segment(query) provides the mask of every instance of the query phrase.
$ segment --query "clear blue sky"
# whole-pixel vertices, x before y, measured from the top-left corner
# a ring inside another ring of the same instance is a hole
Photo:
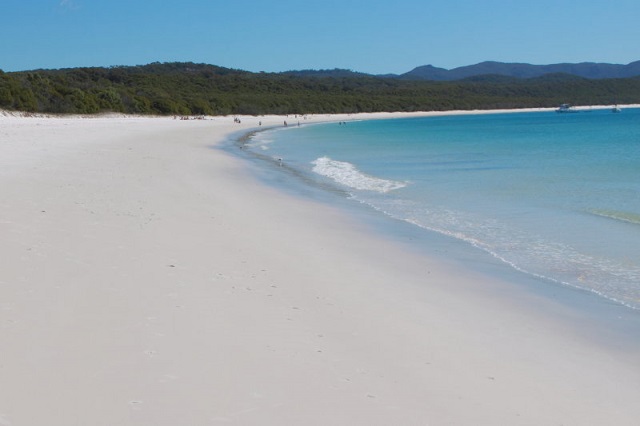
[[[429,64],[447,69],[488,60],[542,64],[564,62],[594,62],[627,63],[640,59],[640,0],[541,0],[537,1],[503,0],[319,0],[315,1],[291,0],[1,0],[0,69],[7,71],[88,66],[136,65],[154,62],[193,61],[252,71],[343,68],[370,73],[404,73],[417,66]]]

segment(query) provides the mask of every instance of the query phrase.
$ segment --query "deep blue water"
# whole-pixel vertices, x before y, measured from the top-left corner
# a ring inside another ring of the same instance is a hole
[[[256,134],[248,144],[251,150],[273,158],[282,158],[282,163],[308,180],[346,191],[353,200],[369,205],[383,214],[457,239],[486,252],[513,268],[548,281],[587,290],[636,309],[640,309],[640,109],[626,109],[618,115],[604,109],[565,115],[552,112],[474,115],[362,121],[291,127]]]

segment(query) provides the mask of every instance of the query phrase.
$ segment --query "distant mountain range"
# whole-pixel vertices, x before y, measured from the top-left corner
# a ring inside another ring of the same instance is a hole
[[[525,63],[508,63],[492,61],[487,61],[476,64],[454,68],[450,70],[429,65],[419,66],[408,72],[401,74],[369,74],[347,69],[309,69],[270,73],[262,72],[258,74],[271,74],[298,77],[327,78],[384,78],[411,81],[458,81],[463,80],[481,82],[508,82],[514,80],[538,78],[557,80],[565,80],[573,78],[584,78],[593,80],[640,77],[640,60],[625,65],[619,64],[585,62],[581,63],[565,63],[545,65],[536,65]],[[249,75],[254,73],[247,71],[206,64],[182,63],[178,62],[168,63],[155,62],[148,65],[107,67],[111,69],[127,69],[131,72],[148,72],[162,74],[181,72],[188,72],[204,71],[218,75],[239,74]],[[33,70],[36,71],[66,71],[62,70]]]
[[[497,75],[518,78],[534,78],[549,74],[567,74],[590,79],[621,78],[640,76],[640,60],[626,65],[587,62],[574,64],[568,63],[545,65],[535,65],[523,63],[507,63],[488,61],[473,65],[460,67],[449,70],[428,65],[418,67],[407,73],[397,76],[398,78],[416,80],[450,81],[459,80],[485,75]]]
[[[388,74],[375,76],[353,71],[341,69],[288,71],[280,74],[309,77],[360,77],[367,76],[411,80],[448,81],[452,81],[469,79],[474,80],[484,80],[489,79],[497,80],[501,78],[522,79],[536,78],[552,74],[561,74],[590,79],[626,78],[640,76],[640,60],[625,65],[604,63],[595,63],[587,62],[574,64],[570,63],[543,65],[535,65],[524,63],[508,63],[487,61],[472,65],[460,67],[449,70],[428,65],[418,67],[404,74]]]

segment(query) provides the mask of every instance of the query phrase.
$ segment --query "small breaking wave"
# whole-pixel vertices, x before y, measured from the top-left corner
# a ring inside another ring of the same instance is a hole
[[[633,224],[640,225],[640,214],[628,212],[623,212],[619,211],[598,209],[593,209],[588,212],[592,214],[601,217],[614,220]]]
[[[273,135],[273,131],[263,131],[252,134],[250,138],[245,142],[245,146],[250,148],[259,149],[263,151],[266,151],[270,149],[270,145],[275,142]]]
[[[407,186],[407,182],[401,182],[382,179],[367,175],[358,170],[354,165],[350,163],[333,160],[327,157],[321,157],[310,163],[314,165],[313,171],[318,174],[332,179],[338,183],[354,189],[379,192],[384,193]]]

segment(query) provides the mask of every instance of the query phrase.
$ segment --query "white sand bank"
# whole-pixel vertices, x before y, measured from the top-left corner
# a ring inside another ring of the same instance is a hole
[[[282,117],[243,118],[240,125],[228,118],[200,121],[134,118],[24,118],[0,116],[0,425],[266,425],[636,425],[640,416],[640,364],[638,354],[603,348],[579,336],[555,307],[502,283],[426,257],[390,243],[332,207],[298,199],[259,184],[247,172],[247,163],[210,147],[234,131],[284,122]]]

